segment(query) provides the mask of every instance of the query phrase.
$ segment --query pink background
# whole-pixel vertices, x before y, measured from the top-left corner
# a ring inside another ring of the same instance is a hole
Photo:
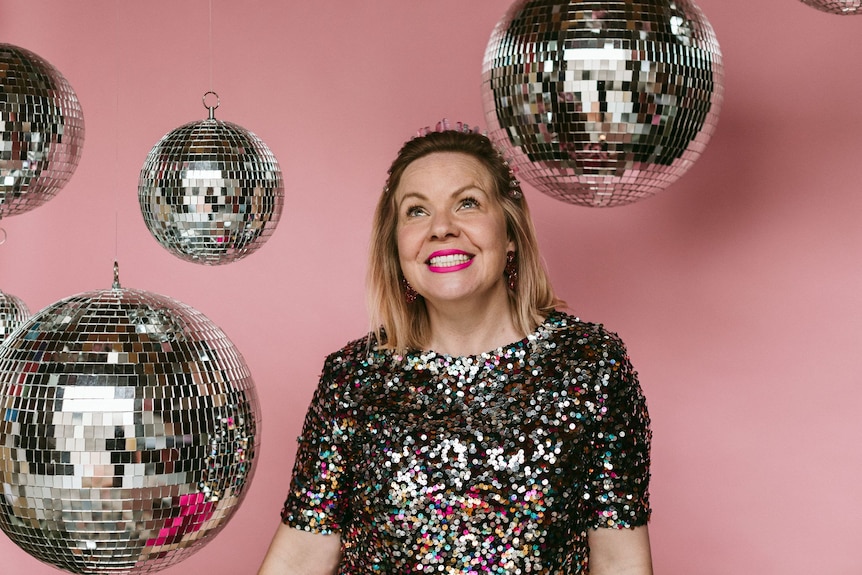
[[[243,506],[215,542],[165,573],[253,574],[276,527],[299,429],[325,354],[366,331],[364,275],[371,212],[394,152],[417,129],[445,117],[485,126],[480,96],[481,61],[490,30],[509,5],[509,0],[212,1],[212,52],[207,0],[128,2],[100,0],[0,0],[0,40],[32,50],[59,68],[77,91],[86,118],[86,141],[80,165],[69,184],[54,199],[36,210],[1,221],[9,239],[0,248],[0,290],[21,297],[33,312],[78,292],[110,288],[113,260],[119,259],[123,286],[153,291],[188,303],[219,324],[242,352],[253,373],[263,405],[263,435],[256,476]],[[718,35],[724,57],[726,95],[717,130],[703,156],[687,174],[660,195],[630,206],[600,210],[567,205],[527,188],[546,261],[558,290],[577,314],[622,334],[648,397],[654,424],[652,540],[657,574],[861,574],[859,477],[862,473],[862,368],[858,361],[862,329],[862,194],[860,189],[862,17],[826,15],[796,0],[698,0]],[[275,234],[260,251],[234,265],[206,267],[180,261],[158,245],[144,226],[137,204],[137,177],[149,149],[168,131],[206,116],[200,97],[212,87],[222,98],[216,116],[254,131],[274,151],[286,176],[286,210]],[[0,573],[55,574],[0,536]]]

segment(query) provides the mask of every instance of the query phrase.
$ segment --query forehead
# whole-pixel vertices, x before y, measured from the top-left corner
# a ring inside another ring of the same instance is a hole
[[[471,184],[490,192],[493,185],[493,177],[484,164],[472,155],[459,152],[434,152],[411,162],[405,169],[400,180],[396,194],[401,194],[418,191],[412,188],[419,186],[423,188],[438,187],[444,188],[454,186],[459,188]]]

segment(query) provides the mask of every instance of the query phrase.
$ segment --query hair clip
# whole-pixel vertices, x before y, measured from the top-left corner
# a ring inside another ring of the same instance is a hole
[[[517,169],[519,168],[512,166],[497,146],[494,146],[500,160],[508,171],[509,183],[508,195],[515,200],[521,199],[523,195],[520,182],[516,175]]]
[[[449,120],[445,118],[438,122],[433,130],[429,125],[417,131],[417,137],[424,137],[433,132],[455,131],[463,133],[472,133],[486,135],[477,127],[471,127],[468,123],[458,122],[453,125],[449,123]]]

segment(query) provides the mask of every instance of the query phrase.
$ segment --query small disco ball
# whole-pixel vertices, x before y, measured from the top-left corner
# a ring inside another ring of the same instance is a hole
[[[562,201],[585,206],[615,206],[631,203],[664,189],[687,171],[704,149],[715,128],[723,94],[723,69],[720,50],[713,30],[701,11],[690,0],[517,1],[497,24],[488,43],[483,64],[482,96],[490,138],[500,147],[520,177],[544,193]]]
[[[842,15],[862,14],[862,0],[801,0],[803,3],[825,12]]]
[[[22,549],[39,560],[72,573],[150,574],[183,560],[206,544],[224,527],[240,505],[252,479],[254,454],[259,448],[260,410],[253,382],[243,358],[224,333],[193,308],[155,293],[119,288],[116,282],[114,289],[88,292],[59,301],[34,315],[0,346],[0,528]]]
[[[282,172],[276,159],[264,142],[253,133],[237,125],[214,119],[214,105],[206,120],[186,124],[166,134],[151,150],[140,173],[139,184],[139,203],[144,220],[150,232],[163,247],[181,259],[205,265],[225,264],[244,258],[261,247],[274,231],[282,213],[284,190]]]
[[[30,317],[29,309],[21,299],[13,295],[0,291],[0,344],[20,325]]]
[[[29,211],[50,200],[68,181],[78,165],[84,141],[84,118],[76,94],[68,82],[56,68],[32,52],[9,44],[0,44],[0,122],[3,126],[0,144],[0,218]]]

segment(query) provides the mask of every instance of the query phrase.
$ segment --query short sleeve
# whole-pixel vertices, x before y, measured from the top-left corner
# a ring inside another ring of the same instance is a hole
[[[644,396],[623,344],[612,334],[606,334],[596,370],[596,406],[594,426],[590,434],[587,463],[589,467],[589,475],[583,496],[590,512],[588,526],[594,528],[608,527],[615,528],[633,527],[646,524],[650,515],[648,488],[650,473],[650,447],[651,439],[650,420]]]
[[[324,370],[307,412],[300,438],[289,491],[281,513],[282,522],[290,526],[308,531],[328,534],[341,531],[348,509],[349,493],[350,447],[353,425],[353,419],[333,372],[331,358],[324,365]]]

